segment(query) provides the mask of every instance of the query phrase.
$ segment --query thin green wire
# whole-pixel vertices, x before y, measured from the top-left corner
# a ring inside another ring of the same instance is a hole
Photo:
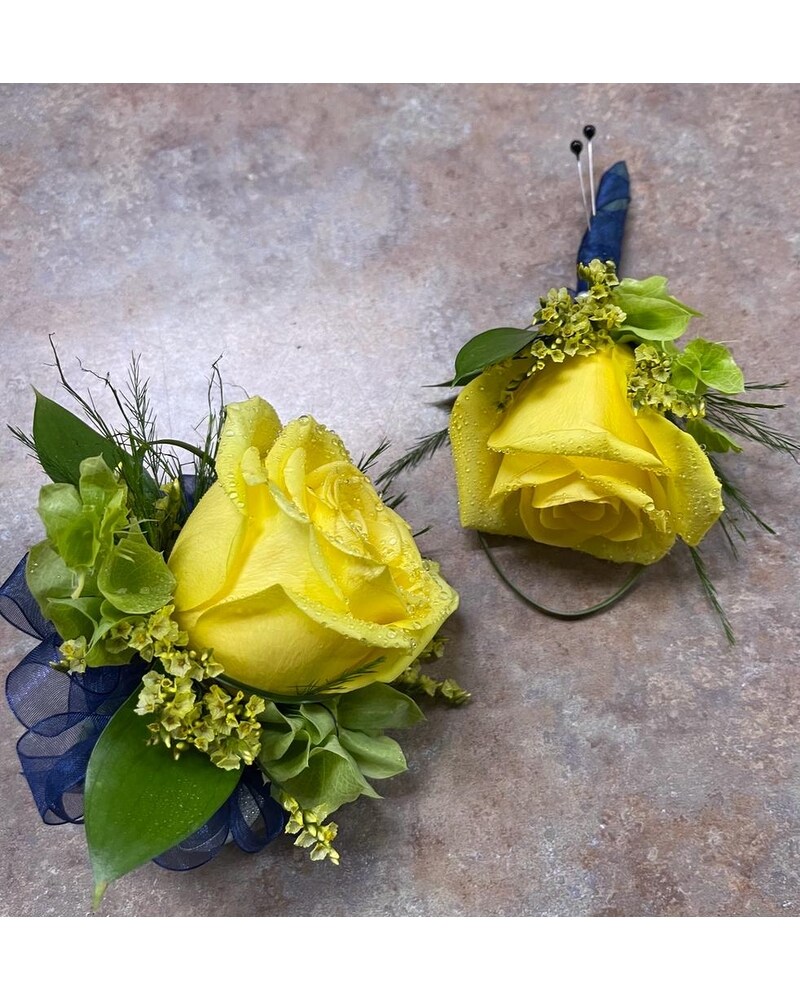
[[[589,617],[612,606],[622,599],[632,587],[640,575],[647,567],[643,565],[636,565],[627,579],[613,594],[596,604],[578,611],[560,611],[548,608],[536,602],[524,593],[509,580],[494,557],[483,533],[478,531],[479,539],[486,555],[497,574],[512,591],[529,606],[547,616],[561,620],[576,620]]]

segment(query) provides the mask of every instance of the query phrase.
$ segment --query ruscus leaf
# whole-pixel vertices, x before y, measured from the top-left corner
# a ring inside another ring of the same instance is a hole
[[[495,328],[483,332],[474,337],[461,348],[456,357],[455,364],[455,375],[451,386],[462,386],[476,377],[487,367],[512,356],[536,338],[536,331],[531,329],[505,328]]]
[[[230,796],[239,781],[240,771],[217,768],[207,756],[191,749],[185,751],[177,761],[165,747],[148,745],[148,718],[134,713],[139,694],[138,688],[115,714],[101,735],[90,757],[85,784],[85,827],[96,887],[94,900],[97,904],[108,883],[124,875],[179,843],[202,826]]]
[[[119,464],[123,453],[117,445],[104,437],[74,414],[46,396],[36,392],[32,434],[37,456],[46,474],[55,482],[70,483],[77,487],[80,479],[80,462],[87,458],[101,456],[112,470]]]

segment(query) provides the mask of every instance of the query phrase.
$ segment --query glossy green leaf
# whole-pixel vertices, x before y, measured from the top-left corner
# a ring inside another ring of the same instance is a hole
[[[95,881],[95,902],[99,901],[107,884],[173,847],[202,826],[230,796],[239,780],[240,771],[217,768],[206,755],[189,749],[176,761],[165,747],[146,745],[148,718],[134,713],[138,697],[138,689],[116,713],[101,735],[90,757],[85,784],[85,828]]]
[[[424,715],[414,700],[407,695],[386,684],[374,683],[342,696],[338,703],[337,715],[340,726],[350,730],[373,732],[385,729],[395,729],[408,728],[425,719]]]
[[[120,462],[123,452],[116,444],[108,440],[74,414],[54,401],[37,392],[33,420],[32,435],[38,457],[45,472],[55,482],[70,483],[77,487],[80,479],[80,462],[86,458],[101,456],[112,469]]]
[[[686,430],[706,451],[720,453],[732,452],[740,453],[743,449],[723,431],[702,419],[694,418],[686,421]]]
[[[455,362],[455,375],[451,385],[456,386],[465,385],[484,371],[488,366],[511,357],[536,338],[536,331],[513,328],[495,328],[479,334],[466,343],[457,354]]]
[[[408,769],[406,759],[400,746],[394,739],[383,735],[374,735],[342,729],[339,735],[340,743],[352,756],[358,765],[362,774],[368,778],[381,779],[392,777]]]

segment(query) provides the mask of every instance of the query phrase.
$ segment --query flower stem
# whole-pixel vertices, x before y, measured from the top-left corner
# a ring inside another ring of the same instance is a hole
[[[575,611],[561,611],[548,608],[536,602],[523,592],[510,581],[496,560],[482,532],[478,532],[479,539],[486,555],[498,575],[509,588],[530,607],[547,616],[561,620],[575,620],[589,617],[614,605],[627,594],[646,567],[642,565],[635,565],[631,573],[622,585],[612,594],[598,603],[586,608]]]

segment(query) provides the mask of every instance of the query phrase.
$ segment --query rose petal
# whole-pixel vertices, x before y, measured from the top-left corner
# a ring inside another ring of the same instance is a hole
[[[444,584],[435,603],[435,611],[421,627],[413,630],[361,621],[352,616],[339,614],[278,585],[246,598],[226,601],[203,612],[193,626],[192,639],[197,645],[212,647],[216,658],[225,666],[226,675],[234,680],[276,694],[295,696],[308,689],[342,684],[349,690],[380,680],[386,682],[395,679],[416,657],[457,604],[455,594]]]
[[[633,353],[624,347],[616,347],[585,357],[575,357],[561,364],[549,363],[517,390],[502,420],[486,441],[490,449],[503,452],[524,452],[528,454],[583,457],[610,460],[641,468],[661,470],[662,464],[639,425],[627,397],[627,374],[633,365]]]
[[[642,410],[639,415],[640,422],[662,461],[671,473],[662,480],[667,496],[667,506],[671,513],[673,530],[689,545],[696,546],[724,510],[721,494],[721,485],[715,474],[706,454],[693,438],[659,414],[650,410]]]
[[[523,376],[529,365],[528,360],[506,362],[492,367],[470,383],[461,392],[454,403],[449,427],[458,491],[458,501],[461,524],[465,527],[494,533],[527,536],[519,514],[517,497],[502,493],[494,494],[493,489],[503,456],[487,447],[489,437],[503,418],[503,412],[498,405],[506,388],[511,381]]]
[[[178,609],[193,609],[213,599],[225,586],[231,552],[236,550],[239,537],[246,527],[245,518],[222,489],[212,487],[201,499],[178,536],[167,564],[177,581],[173,600]]]
[[[222,469],[228,488],[216,483],[200,502],[178,538],[170,563],[180,571],[176,616],[194,648],[211,648],[231,678],[268,692],[291,695],[341,682],[347,690],[379,680],[392,680],[413,661],[459,603],[456,593],[439,577],[436,565],[423,562],[406,522],[383,504],[369,480],[353,465],[339,438],[307,416],[279,431],[266,457],[260,447],[268,438],[264,408],[254,404],[235,413],[234,434],[222,433],[227,444]],[[256,443],[245,438],[249,432],[257,434]]]
[[[260,397],[253,397],[243,402],[227,404],[226,417],[216,459],[216,469],[219,483],[230,499],[241,507],[245,504],[247,484],[266,480],[260,461],[273,445],[281,429],[280,421],[273,407]],[[243,474],[243,464],[248,476]]]

